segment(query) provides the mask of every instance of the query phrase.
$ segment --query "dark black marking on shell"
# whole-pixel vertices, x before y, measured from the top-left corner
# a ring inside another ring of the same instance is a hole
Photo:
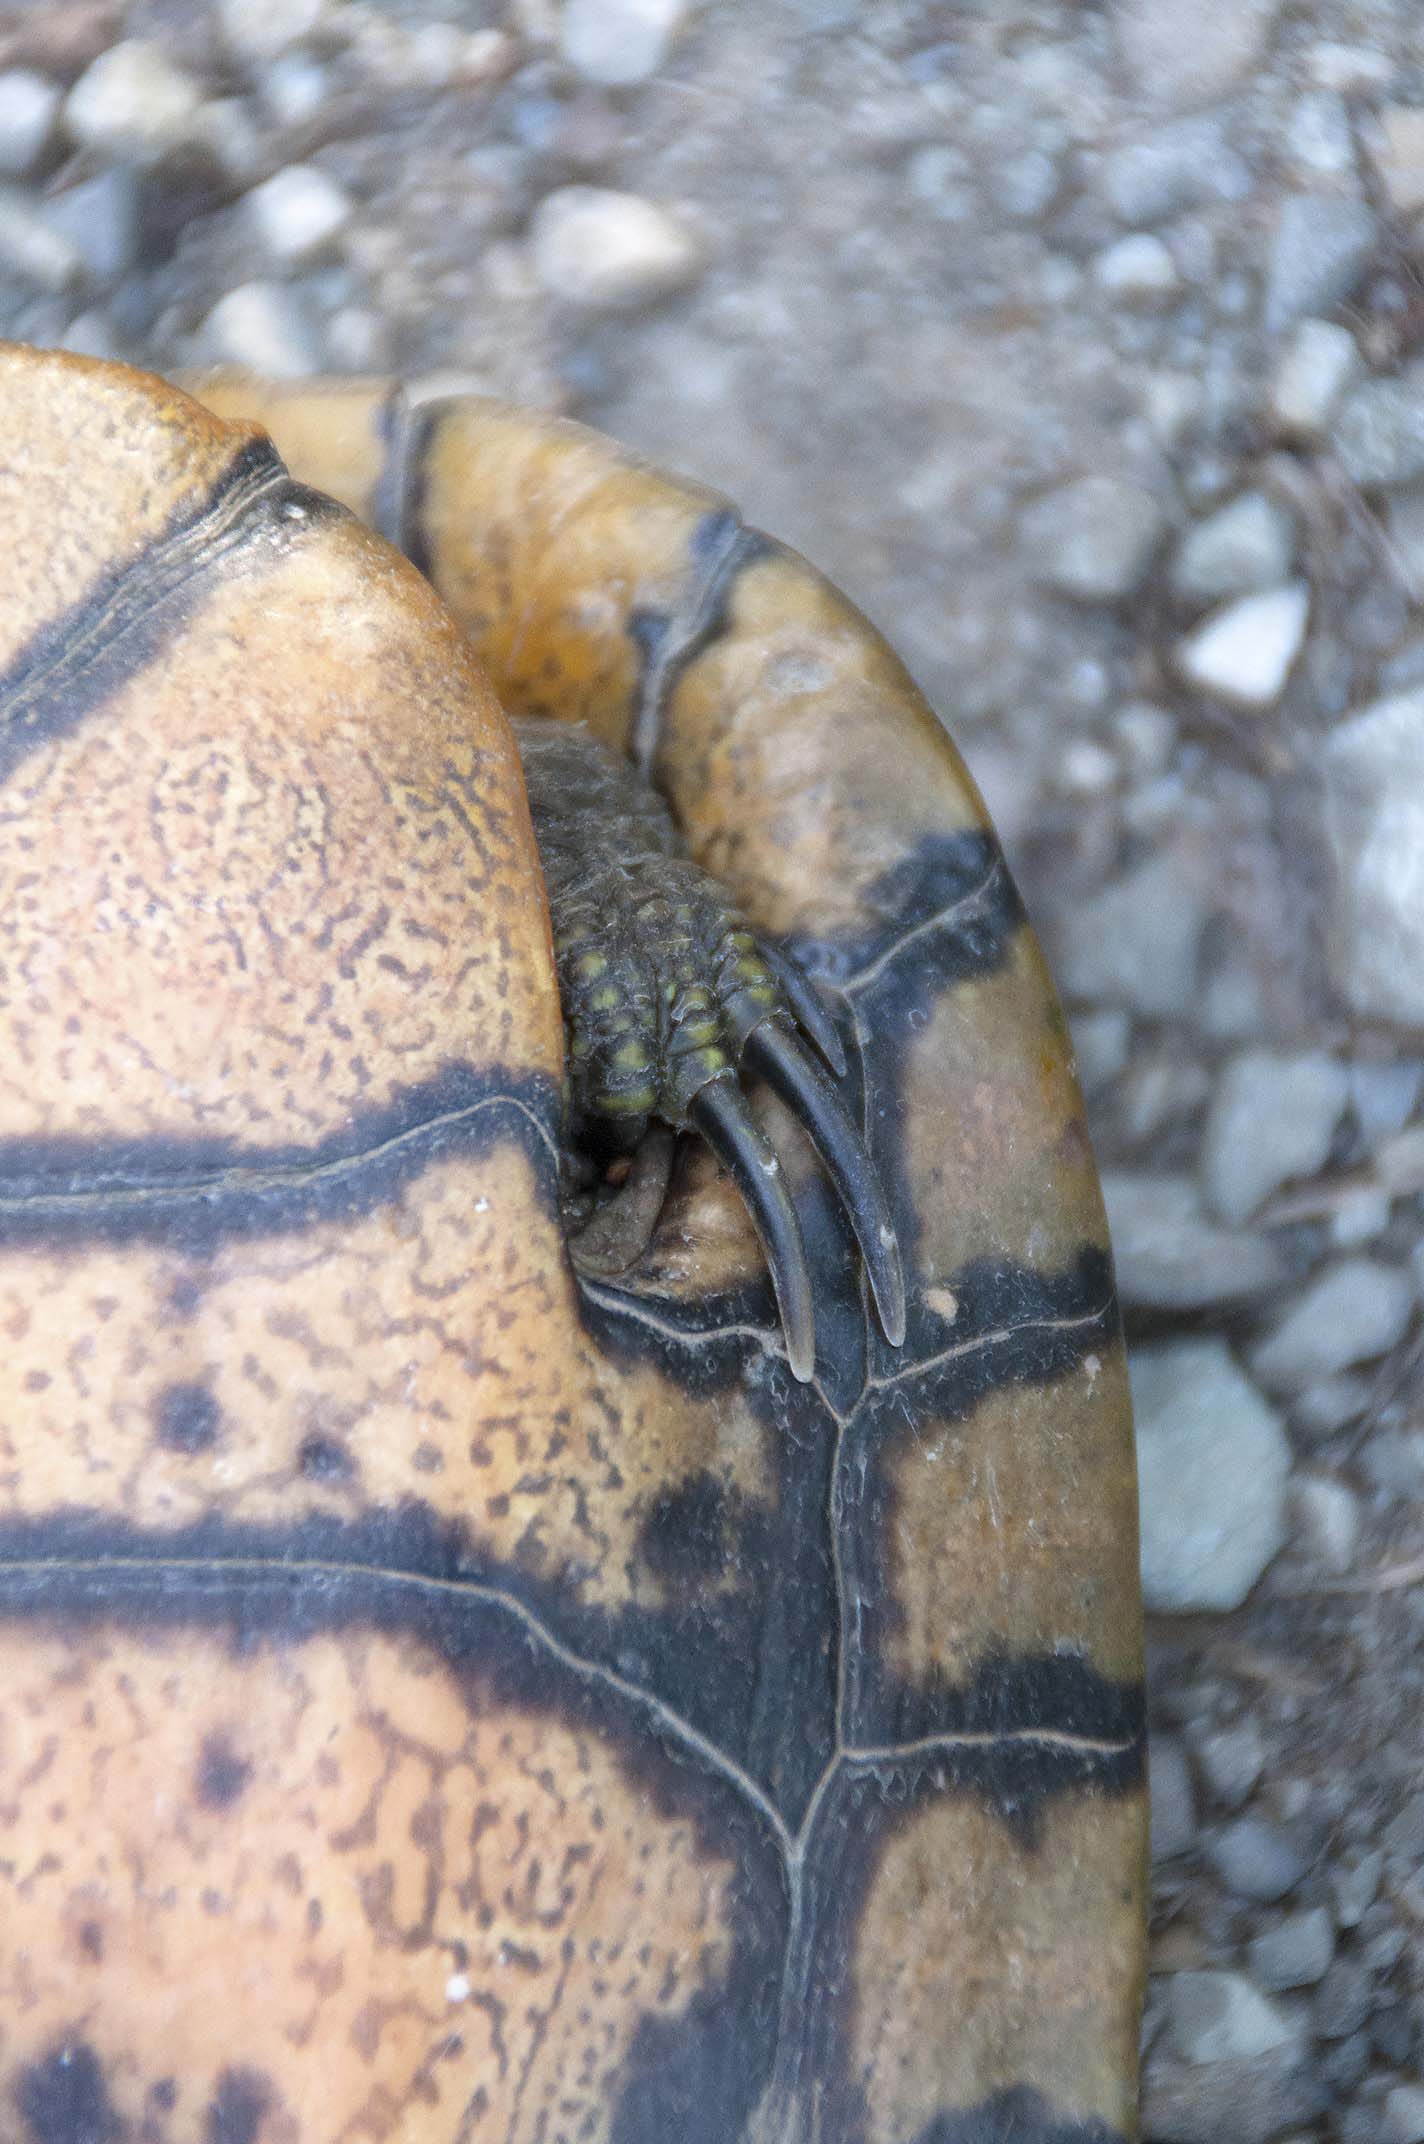
[[[435,398],[414,408],[399,390],[383,414],[381,434],[386,453],[377,491],[377,525],[379,532],[395,545],[427,580],[438,586],[426,533],[426,500],[428,493],[430,447],[448,403]]]
[[[546,1211],[558,1210],[553,1151],[561,1100],[553,1083],[542,1076],[451,1067],[437,1077],[408,1088],[385,1106],[355,1111],[339,1129],[312,1145],[257,1146],[224,1139],[0,1140],[0,1247],[155,1243],[195,1255],[209,1254],[225,1242],[290,1232],[321,1222],[363,1216],[390,1202],[427,1168],[451,1155],[481,1155],[500,1142],[516,1143],[529,1154]]]
[[[700,653],[724,635],[730,622],[729,605],[737,581],[748,567],[782,551],[772,538],[743,524],[733,507],[710,508],[696,524],[687,542],[692,584],[675,613],[637,607],[629,613],[626,629],[640,659],[630,755],[645,774],[654,773],[664,711],[680,677]]]
[[[943,1677],[922,1685],[877,1681],[860,1710],[878,1716],[858,1722],[857,1743],[890,1747],[940,1738],[993,1736],[1007,1743],[1021,1737],[1027,1755],[1012,1793],[1012,1805],[999,1801],[992,1772],[985,1775],[981,1790],[1007,1820],[1036,1826],[1046,1800],[1077,1777],[1080,1760],[1056,1741],[1033,1742],[1034,1735],[1073,1737],[1084,1745],[1086,1766],[1101,1783],[1123,1792],[1142,1782],[1146,1750],[1145,1691],[1139,1679],[1116,1680],[1105,1676],[1073,1653],[1027,1655],[1000,1653],[981,1658],[970,1681],[958,1685]],[[954,1778],[965,1784],[979,1775],[953,1759]],[[1114,1755],[1106,1761],[1089,1747],[1094,1744],[1113,1745]]]
[[[916,2138],[913,2144],[1127,2144],[1122,2132],[1096,2119],[1081,2120],[1056,2114],[1047,2100],[1029,2087],[1017,2086],[994,2094],[970,2110],[938,2114]]]
[[[92,2047],[79,2037],[62,2043],[49,2057],[22,2070],[14,2086],[14,2101],[32,2144],[118,2144],[123,2130],[111,2103],[102,2067]]]
[[[258,2144],[265,2118],[273,2098],[271,2087],[255,2070],[230,2068],[222,2072],[205,2118],[205,2144]]]
[[[1003,964],[1013,940],[1026,919],[1022,902],[994,835],[982,828],[926,836],[903,859],[870,884],[859,900],[866,920],[856,930],[825,938],[797,938],[792,947],[807,970],[849,990],[881,961],[894,969],[894,1001],[887,1038],[895,1042],[912,1025],[926,992],[933,1000],[955,983],[994,972]]]
[[[356,1465],[348,1449],[337,1438],[313,1432],[303,1439],[297,1454],[298,1469],[303,1478],[312,1481],[330,1483],[350,1482],[356,1474]]]
[[[420,542],[418,513],[413,513],[409,493],[421,465],[414,438],[422,413],[412,408],[400,382],[394,383],[375,415],[374,428],[382,449],[382,459],[371,502],[371,526],[388,542],[405,553],[429,580],[428,565],[415,557],[408,539]]]
[[[65,612],[43,624],[0,673],[0,783],[8,779],[25,755],[43,743],[71,734],[100,706],[157,658],[219,580],[266,541],[350,517],[330,499],[291,480],[269,442],[259,439],[243,444],[198,504],[184,503],[140,555],[108,568]]]
[[[977,1259],[945,1279],[956,1306],[951,1319],[916,1299],[902,1366],[892,1380],[873,1388],[867,1398],[863,1438],[872,1443],[905,1424],[907,1398],[913,1398],[916,1418],[960,1421],[990,1393],[1014,1386],[1049,1384],[1117,1341],[1119,1335],[1109,1254],[1102,1246],[1087,1243],[1065,1271],[1040,1270],[1008,1260]]]
[[[221,1407],[207,1385],[195,1381],[171,1384],[158,1395],[154,1409],[155,1432],[158,1443],[172,1452],[190,1457],[209,1451],[217,1444],[221,1425]]]
[[[253,1775],[252,1763],[242,1757],[227,1733],[215,1732],[206,1737],[201,1749],[195,1775],[195,1789],[199,1802],[209,1810],[221,1811],[229,1809],[240,1800]]]
[[[676,1488],[658,1492],[647,1504],[639,1531],[639,1552],[643,1565],[670,1588],[699,1585],[733,1575],[741,1558],[741,1535],[751,1513],[746,1499],[715,1474],[705,1470],[684,1480]]]

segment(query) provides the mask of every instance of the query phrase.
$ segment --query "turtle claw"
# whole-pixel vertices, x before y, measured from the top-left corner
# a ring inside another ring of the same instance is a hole
[[[889,1205],[873,1162],[835,1087],[789,1029],[772,1019],[758,1025],[745,1040],[744,1057],[796,1115],[813,1142],[835,1184],[858,1243],[886,1338],[897,1347],[904,1340],[906,1308],[902,1265]]]
[[[761,958],[773,975],[796,1022],[816,1047],[832,1073],[839,1078],[845,1077],[848,1068],[844,1048],[839,1035],[813,984],[794,959],[764,942],[757,947]]]
[[[789,1367],[799,1382],[809,1382],[814,1373],[815,1349],[813,1289],[801,1229],[775,1150],[752,1118],[746,1100],[730,1078],[720,1078],[702,1086],[690,1105],[689,1118],[737,1186],[747,1206],[767,1260],[786,1341]]]

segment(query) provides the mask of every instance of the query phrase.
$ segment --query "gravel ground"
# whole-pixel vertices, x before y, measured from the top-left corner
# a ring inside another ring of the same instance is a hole
[[[1153,1677],[1156,1896],[1144,2129],[1163,2144],[1424,2141],[1424,1333],[1424,251],[1424,21],[1412,0],[987,0],[706,0],[513,0],[508,8],[396,0],[53,0],[0,14],[0,331],[163,367],[221,356],[274,370],[433,370],[580,414],[723,488],[838,577],[905,651],[979,773],[1059,968],[1094,1113],[1136,1352]]]

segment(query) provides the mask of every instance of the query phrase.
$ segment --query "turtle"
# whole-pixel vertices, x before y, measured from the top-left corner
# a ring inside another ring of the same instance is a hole
[[[1130,1411],[1105,1224],[1064,1019],[984,807],[939,721],[876,630],[806,560],[746,526],[727,501],[566,420],[474,395],[420,395],[390,383],[184,379],[13,345],[0,348],[4,528],[0,1180],[0,2133],[31,2144],[954,2144],[1117,2144],[1133,2134],[1144,1867],[1143,1698]]]

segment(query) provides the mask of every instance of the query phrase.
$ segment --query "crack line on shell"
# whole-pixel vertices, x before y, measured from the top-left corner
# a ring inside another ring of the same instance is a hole
[[[921,938],[941,928],[949,928],[963,912],[983,903],[1005,872],[1003,857],[996,854],[979,883],[939,910],[904,931],[866,965],[841,978],[817,977],[822,985],[849,1000],[871,983],[911,945]]]
[[[42,1189],[17,1194],[0,1189],[0,1218],[7,1213],[32,1214],[47,1207],[66,1213],[195,1198],[208,1198],[236,1191],[255,1192],[326,1183],[400,1152],[407,1145],[472,1121],[489,1109],[509,1108],[525,1118],[557,1165],[558,1147],[537,1115],[516,1096],[491,1096],[460,1109],[425,1119],[380,1143],[325,1162],[236,1166],[209,1174],[73,1191]]]
[[[515,1621],[550,1656],[579,1677],[614,1690],[725,1779],[761,1814],[789,1867],[795,1859],[795,1843],[788,1826],[770,1799],[743,1768],[673,1709],[612,1669],[587,1659],[560,1641],[541,1618],[511,1595],[479,1581],[437,1577],[394,1567],[337,1560],[221,1557],[206,1561],[181,1557],[55,1556],[38,1561],[20,1560],[0,1562],[0,1617],[15,1578],[31,1581],[37,1591],[52,1588],[57,1574],[114,1578],[120,1576],[150,1582],[167,1574],[183,1574],[200,1591],[219,1592],[237,1577],[250,1585],[279,1580],[287,1591],[294,1580],[321,1579],[346,1584],[376,1582],[404,1590],[477,1601]]]
[[[1110,1317],[1115,1307],[1114,1298],[1110,1295],[1093,1309],[1070,1317],[1050,1318],[1031,1316],[973,1337],[888,1375],[872,1376],[868,1381],[867,1390],[888,1390],[905,1385],[950,1363],[987,1348],[1001,1345],[1033,1332],[1067,1332],[1089,1327]]]

